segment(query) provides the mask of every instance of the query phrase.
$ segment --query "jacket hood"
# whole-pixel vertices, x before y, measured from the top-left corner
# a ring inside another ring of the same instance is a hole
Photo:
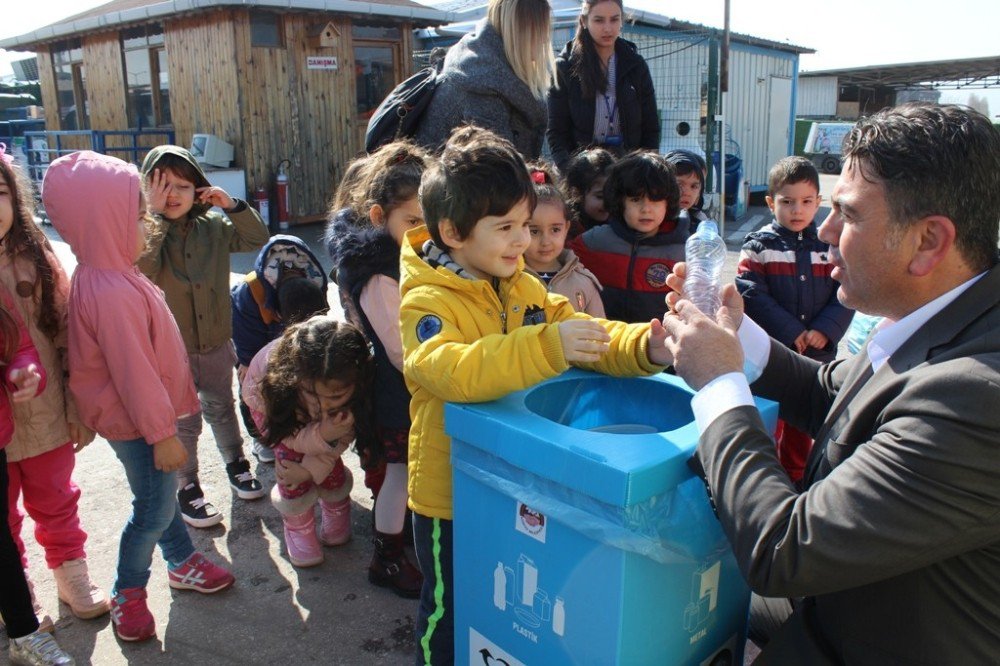
[[[399,248],[384,228],[366,227],[358,227],[339,217],[332,220],[328,226],[325,234],[328,253],[333,263],[333,275],[342,269],[353,270],[366,266],[381,264],[386,258],[395,256],[397,265]]]
[[[69,244],[79,263],[93,268],[126,271],[133,267],[137,242],[141,180],[136,167],[117,158],[89,151],[80,151],[58,158],[49,165],[43,181],[43,204],[47,214],[62,238]]]
[[[144,179],[148,178],[150,173],[156,168],[157,164],[164,156],[169,155],[180,158],[188,163],[196,170],[200,180],[195,181],[195,187],[208,187],[210,183],[201,166],[189,151],[182,147],[174,145],[162,145],[153,148],[147,154],[140,169],[141,174]],[[188,217],[198,217],[209,210],[211,206],[197,202],[197,197]]]
[[[254,265],[255,273],[263,286],[265,293],[265,306],[275,311],[278,309],[277,298],[277,287],[285,270],[292,269],[302,272],[303,276],[313,282],[325,292],[328,285],[327,276],[319,260],[303,240],[295,235],[277,234],[270,239],[259,252]]]

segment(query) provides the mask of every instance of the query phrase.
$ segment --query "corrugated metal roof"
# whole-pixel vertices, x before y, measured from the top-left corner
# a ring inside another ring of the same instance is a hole
[[[1000,86],[1000,56],[879,65],[805,72],[800,72],[800,78],[831,76],[838,77],[840,85],[883,86],[900,89],[928,86],[936,89],[974,87],[994,88]]]
[[[133,24],[161,20],[177,14],[231,7],[269,9],[289,11],[316,11],[408,19],[423,25],[435,25],[454,20],[452,15],[448,12],[409,0],[139,0],[113,0],[107,3],[61,20],[23,35],[0,40],[0,48],[12,50],[30,50],[37,44],[78,35],[100,29],[106,29],[125,24]]]

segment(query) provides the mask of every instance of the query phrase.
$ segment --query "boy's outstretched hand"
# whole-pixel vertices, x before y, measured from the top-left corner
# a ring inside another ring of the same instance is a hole
[[[31,364],[23,368],[18,368],[11,371],[8,379],[15,389],[10,396],[12,402],[18,403],[30,400],[36,396],[41,379],[41,376],[35,364]]]
[[[569,319],[558,324],[559,335],[562,345],[564,357],[567,363],[587,363],[599,361],[601,357],[609,348],[611,338],[603,326],[595,321],[587,319]]]
[[[175,435],[153,444],[154,454],[154,464],[157,469],[165,473],[173,472],[181,468],[187,462],[188,456],[187,452],[180,440]]]
[[[647,343],[647,356],[650,362],[662,366],[669,366],[673,364],[673,357],[665,345],[668,335],[661,320],[653,319],[650,323],[650,328]]]

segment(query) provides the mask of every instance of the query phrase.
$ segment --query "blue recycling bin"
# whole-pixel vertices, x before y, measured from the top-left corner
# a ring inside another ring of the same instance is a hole
[[[725,162],[725,184],[726,198],[725,205],[730,206],[736,204],[743,173],[742,159],[738,155],[732,154],[727,154]],[[721,156],[719,151],[713,151],[712,155],[712,159],[716,174],[721,174],[720,167]]]
[[[559,665],[742,665],[750,594],[708,500],[704,485],[686,465],[699,439],[690,406],[691,390],[679,379],[669,375],[623,379],[573,369],[559,377],[491,403],[446,405],[445,427],[452,440],[454,519],[454,593],[456,664]],[[777,404],[758,399],[758,407],[770,429],[777,419]]]

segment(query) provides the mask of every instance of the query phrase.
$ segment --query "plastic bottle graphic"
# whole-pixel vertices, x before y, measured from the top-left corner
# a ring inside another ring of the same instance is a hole
[[[705,220],[699,223],[696,233],[688,238],[685,251],[687,271],[683,296],[692,302],[704,313],[714,318],[717,311],[721,304],[720,295],[720,276],[726,255],[726,246],[718,231],[717,223],[712,220]]]
[[[552,612],[552,627],[553,631],[556,635],[563,636],[565,628],[565,609],[563,597],[556,596],[555,603]]]
[[[498,562],[497,568],[494,571],[494,605],[503,612],[506,608],[506,587],[507,583],[506,576],[502,562]]]
[[[516,584],[515,570],[509,566],[504,566],[505,578],[505,598],[506,604],[512,606],[515,604]]]
[[[537,589],[537,581],[538,573],[533,561],[528,556],[521,554],[518,561],[519,577],[521,584],[521,603],[529,607],[533,606],[534,596]]]

